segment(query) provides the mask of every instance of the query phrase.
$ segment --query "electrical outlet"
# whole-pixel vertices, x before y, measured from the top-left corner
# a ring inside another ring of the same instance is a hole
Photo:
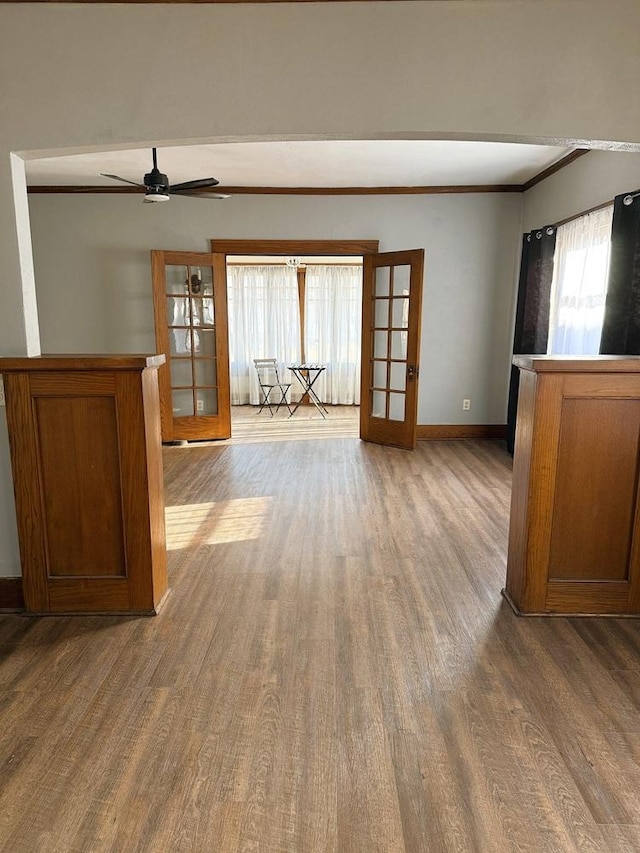
[[[462,410],[465,411],[470,411],[471,407],[471,400],[467,398],[464,398],[462,402]]]
[[[197,412],[202,412],[204,409],[204,403],[203,401],[198,399],[197,402]]]
[[[3,378],[0,374],[0,406],[4,406],[6,405],[5,400],[5,394],[4,387]]]

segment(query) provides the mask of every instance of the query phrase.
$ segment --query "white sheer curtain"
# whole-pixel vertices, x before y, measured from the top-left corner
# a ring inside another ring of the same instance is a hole
[[[281,381],[291,381],[286,365],[300,361],[300,321],[298,287],[296,269],[280,265],[242,266],[229,265],[227,270],[228,290],[229,351],[231,380],[231,405],[254,404],[261,402],[253,358],[277,358]]]
[[[327,363],[327,370],[322,373],[314,387],[323,402],[333,404],[360,404],[361,339],[362,267],[342,265],[309,265],[306,270],[305,311],[305,353],[307,363]]]
[[[552,284],[548,352],[552,354],[598,354],[604,314],[613,210],[612,205],[580,217],[558,228],[554,264],[554,276]]]

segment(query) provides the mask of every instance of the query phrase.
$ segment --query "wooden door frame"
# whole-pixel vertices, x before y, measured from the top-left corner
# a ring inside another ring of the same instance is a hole
[[[323,256],[357,256],[371,254],[377,254],[379,250],[379,240],[310,240],[216,239],[212,238],[210,242],[212,253],[228,255],[254,255],[295,256],[300,255]]]
[[[228,255],[254,255],[295,257],[296,256],[365,256],[379,253],[379,240],[313,240],[297,239],[293,240],[275,239],[218,239],[212,238],[210,242],[211,252],[219,255],[223,255],[226,269]],[[301,336],[304,341],[304,331],[301,325]],[[303,315],[300,320],[303,324]]]

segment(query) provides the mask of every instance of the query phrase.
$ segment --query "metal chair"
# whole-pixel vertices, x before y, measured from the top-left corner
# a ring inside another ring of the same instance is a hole
[[[291,415],[292,411],[286,398],[287,393],[291,387],[291,383],[285,383],[280,381],[276,359],[271,358],[253,359],[258,378],[259,386],[261,390],[263,399],[258,410],[258,414],[267,406],[273,418],[273,406],[277,412],[282,405],[286,406]],[[270,395],[274,390],[281,395],[278,403],[270,400]]]

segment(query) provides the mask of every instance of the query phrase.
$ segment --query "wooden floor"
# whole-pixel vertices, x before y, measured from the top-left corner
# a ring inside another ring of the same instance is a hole
[[[285,407],[270,414],[268,409],[259,410],[258,406],[232,406],[232,436],[228,444],[271,441],[280,441],[359,437],[359,407],[343,405],[337,406],[326,405],[326,418],[312,404],[301,405],[292,416]]]
[[[9,853],[261,852],[268,853],[499,853],[503,851],[615,853],[640,850],[640,622],[620,619],[516,618],[503,601],[511,461],[500,442],[425,442],[413,453],[373,446],[353,438],[166,448],[171,595],[157,618],[0,617],[0,849]]]

